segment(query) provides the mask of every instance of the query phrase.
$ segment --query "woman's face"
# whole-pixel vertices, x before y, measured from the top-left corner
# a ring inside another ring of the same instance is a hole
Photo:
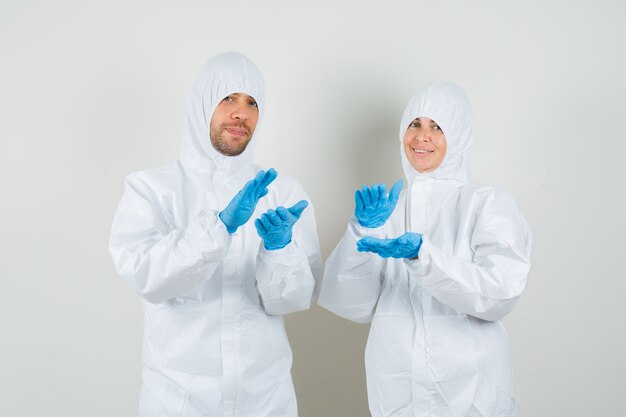
[[[445,156],[447,147],[447,142],[443,132],[436,122],[428,118],[420,117],[413,120],[409,125],[406,131],[403,139],[404,151],[409,161],[415,170],[419,172],[431,172],[437,169],[441,164]]]

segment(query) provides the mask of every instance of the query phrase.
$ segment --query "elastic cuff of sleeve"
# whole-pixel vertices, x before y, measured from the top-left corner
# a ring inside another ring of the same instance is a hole
[[[357,241],[358,240],[366,236],[369,236],[377,238],[385,238],[385,232],[384,225],[376,228],[369,228],[361,226],[356,216],[352,215],[349,224],[348,228]]]
[[[238,229],[237,227],[233,228],[229,228],[226,224],[222,218],[222,212],[216,212],[217,214],[217,218],[224,226],[229,234],[234,234],[237,230]]]
[[[298,247],[292,238],[292,241],[284,247],[280,249],[271,250],[267,250],[264,246],[263,242],[261,241],[259,253],[261,257],[262,257],[266,260],[280,264],[286,265],[290,265],[301,260],[305,256]]]
[[[414,274],[418,274],[422,270],[430,263],[430,243],[425,236],[422,236],[422,243],[420,247],[417,259],[411,259],[405,258],[404,261],[405,264],[410,273]]]
[[[217,244],[218,247],[222,247],[225,252],[230,245],[231,237],[225,225],[219,217],[219,212],[215,210],[211,210],[207,212],[203,211],[197,214],[195,221],[190,224],[190,235],[199,240],[202,257],[205,262],[207,261],[206,256],[209,252],[214,252]]]

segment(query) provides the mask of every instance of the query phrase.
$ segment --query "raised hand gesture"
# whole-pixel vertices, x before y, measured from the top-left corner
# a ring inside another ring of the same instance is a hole
[[[292,227],[300,217],[303,211],[308,205],[307,200],[301,200],[293,206],[289,208],[279,206],[276,210],[270,209],[259,218],[255,220],[255,224],[258,234],[262,239],[267,250],[272,250],[281,249],[291,242],[292,236]]]
[[[229,233],[234,233],[239,227],[247,222],[253,214],[259,199],[268,193],[268,185],[277,177],[277,173],[272,167],[266,172],[263,170],[259,171],[253,180],[248,181],[245,185],[233,198],[227,206],[219,215],[220,218],[226,226]]]
[[[402,180],[398,180],[393,186],[387,195],[385,184],[372,185],[371,187],[363,186],[363,189],[355,191],[355,215],[361,226],[372,228],[380,227],[385,223],[392,213],[396,206],[402,187]]]

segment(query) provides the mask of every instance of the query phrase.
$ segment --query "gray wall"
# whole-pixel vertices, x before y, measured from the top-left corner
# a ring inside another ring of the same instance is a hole
[[[402,175],[397,143],[398,122],[407,99],[420,86],[437,77],[464,85],[475,112],[478,130],[469,165],[474,179],[506,188],[515,196],[534,232],[533,267],[526,293],[507,321],[514,357],[517,400],[522,417],[565,416],[626,416],[626,305],[625,244],[624,139],[626,6],[623,1],[410,1],[382,2],[204,1],[61,1],[3,0],[0,4],[0,356],[0,416],[134,416],[140,383],[141,308],[139,298],[116,276],[106,248],[111,220],[127,173],[177,158],[187,90],[207,57],[232,48],[248,55],[264,70],[270,96],[256,161],[300,179],[315,204],[323,255],[327,257],[342,234],[353,207],[353,190],[365,182],[392,182]],[[286,318],[295,358],[293,372],[302,417],[368,416],[362,358],[368,327],[347,322],[317,308]]]

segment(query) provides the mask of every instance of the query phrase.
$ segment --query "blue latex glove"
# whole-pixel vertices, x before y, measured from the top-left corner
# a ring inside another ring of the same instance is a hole
[[[361,226],[370,228],[374,228],[382,226],[392,213],[396,206],[402,187],[402,180],[398,180],[393,186],[387,196],[385,184],[372,185],[369,189],[366,185],[362,189],[355,192],[355,214]]]
[[[259,171],[253,180],[248,181],[245,185],[233,198],[224,210],[219,213],[219,217],[226,226],[229,233],[234,233],[238,228],[249,220],[255,209],[259,199],[268,193],[267,186],[277,177],[277,173],[272,167],[266,172],[263,170]]]
[[[264,242],[264,245],[267,250],[272,250],[281,249],[291,242],[292,236],[292,227],[300,217],[303,211],[308,205],[308,201],[302,200],[291,207],[287,208],[280,206],[276,210],[270,209],[259,218],[255,220],[255,225],[258,233]]]
[[[373,252],[385,258],[391,257],[396,258],[404,258],[413,259],[417,257],[422,243],[422,235],[416,233],[408,232],[394,239],[380,239],[368,236],[357,241],[357,249],[361,252]]]

